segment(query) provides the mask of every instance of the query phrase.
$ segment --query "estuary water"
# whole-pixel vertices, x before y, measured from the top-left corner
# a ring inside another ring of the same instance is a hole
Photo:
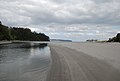
[[[0,45],[0,81],[45,81],[47,76],[47,73],[49,69],[51,63],[50,52],[49,47],[44,43],[45,44],[37,43],[10,43],[12,44],[8,44]]]

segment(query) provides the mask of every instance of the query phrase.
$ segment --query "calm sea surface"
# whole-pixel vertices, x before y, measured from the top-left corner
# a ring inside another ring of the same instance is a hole
[[[50,51],[48,46],[46,45],[48,44],[32,43],[11,43],[13,44],[8,44],[0,45],[0,81],[45,81],[46,75],[50,66],[51,60],[50,55]]]

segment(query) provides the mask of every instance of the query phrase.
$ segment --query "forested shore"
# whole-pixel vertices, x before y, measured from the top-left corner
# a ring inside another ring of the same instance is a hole
[[[43,33],[32,32],[29,28],[14,27],[9,27],[2,24],[0,20],[0,41],[4,41],[2,40],[6,41],[7,39],[7,41],[14,40],[29,41],[49,41],[50,40],[48,36]]]

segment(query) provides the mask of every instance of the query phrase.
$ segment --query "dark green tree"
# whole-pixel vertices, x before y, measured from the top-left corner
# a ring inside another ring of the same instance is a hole
[[[120,34],[119,32],[116,36],[116,40],[115,38],[114,42],[120,42]]]
[[[115,36],[117,37],[109,38],[108,42],[120,42],[120,33],[119,33]]]
[[[29,41],[49,41],[49,37],[47,36],[43,33],[32,32],[29,28],[25,28],[13,27],[9,27],[2,25],[1,21],[0,23],[0,41],[3,40],[16,40]]]
[[[11,37],[9,32],[9,28],[8,27],[1,24],[0,25],[0,40],[11,40]]]

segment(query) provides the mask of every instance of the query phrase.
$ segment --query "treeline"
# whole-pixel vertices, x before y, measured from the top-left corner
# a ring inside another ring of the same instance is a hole
[[[108,42],[120,42],[120,33],[118,33],[115,37],[111,38],[109,38]]]
[[[8,27],[4,25],[2,25],[1,21],[0,23],[0,41],[5,40],[16,40],[29,41],[49,41],[50,40],[48,36],[47,36],[43,33],[32,32],[29,28],[24,28],[12,27]]]

